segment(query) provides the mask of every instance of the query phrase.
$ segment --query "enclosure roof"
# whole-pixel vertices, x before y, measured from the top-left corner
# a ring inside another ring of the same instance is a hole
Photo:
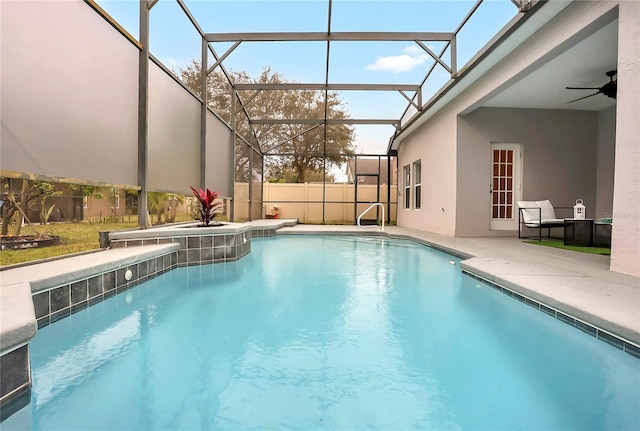
[[[381,154],[386,152],[390,137],[395,136],[405,122],[423,111],[429,100],[447,83],[458,78],[467,63],[506,25],[520,12],[528,11],[538,0],[385,1],[381,0],[346,1],[341,0],[283,1],[213,1],[191,0],[161,1],[154,0],[146,2],[150,13],[150,52],[166,65],[179,67],[192,59],[202,60],[202,41],[206,40],[208,72],[245,71],[254,78],[267,68],[279,73],[289,82],[286,86],[266,85],[262,87],[241,85],[235,87],[242,106],[257,91],[277,91],[281,89],[308,89],[324,91],[326,100],[328,92],[335,92],[347,107],[352,124],[356,129],[356,144],[360,153]],[[329,124],[336,121],[325,114],[319,118],[289,119],[296,124]],[[96,0],[108,13],[126,3]],[[268,124],[274,119],[250,118],[252,126]]]

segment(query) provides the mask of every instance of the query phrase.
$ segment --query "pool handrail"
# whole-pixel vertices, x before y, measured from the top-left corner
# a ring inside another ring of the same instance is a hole
[[[360,227],[364,227],[366,226],[361,226],[360,221],[363,215],[369,211],[374,207],[379,205],[382,209],[382,220],[381,231],[384,231],[384,221],[385,217],[384,210],[384,206],[382,203],[378,202],[374,202],[358,216],[357,221],[357,226]],[[378,227],[377,223],[376,223],[375,227]],[[377,218],[376,221],[377,222]]]

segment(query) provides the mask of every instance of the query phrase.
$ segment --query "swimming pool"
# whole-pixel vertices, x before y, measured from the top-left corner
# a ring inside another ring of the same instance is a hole
[[[462,273],[455,258],[409,241],[331,236],[296,236],[253,240],[252,254],[237,262],[176,269],[41,329],[31,344],[33,387],[31,409],[32,429],[454,429],[640,429],[640,360],[527,306]],[[2,429],[12,429],[10,417]]]

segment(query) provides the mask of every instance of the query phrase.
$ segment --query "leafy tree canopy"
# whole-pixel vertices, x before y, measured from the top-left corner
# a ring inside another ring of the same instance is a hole
[[[264,165],[265,177],[271,181],[307,182],[322,179],[323,169],[343,163],[347,157],[354,154],[355,133],[352,126],[339,124],[325,126],[317,126],[306,124],[288,124],[258,125],[252,130],[245,113],[237,102],[237,115],[235,121],[236,130],[247,142],[254,143],[256,139],[260,144],[260,151],[265,155],[277,155],[277,157],[266,157]],[[341,119],[349,118],[345,105],[334,91],[328,93],[326,107],[323,91],[301,90],[244,90],[239,92],[239,97],[245,101],[250,100],[244,108],[252,119],[321,119],[326,118]],[[207,78],[207,98],[209,107],[225,121],[231,124],[231,86],[222,73],[214,71]],[[232,83],[280,84],[293,82],[287,80],[280,74],[266,67],[258,77],[252,78],[245,72],[229,72]],[[194,59],[190,64],[176,72],[180,79],[196,94],[200,95],[200,63]],[[247,181],[250,175],[248,167],[251,147],[241,144],[236,147],[236,181]]]

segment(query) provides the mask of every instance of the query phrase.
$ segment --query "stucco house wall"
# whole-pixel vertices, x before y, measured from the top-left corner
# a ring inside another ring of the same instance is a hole
[[[417,159],[422,159],[423,207],[420,211],[404,210],[402,205],[398,205],[398,225],[448,235],[468,234],[469,227],[456,227],[456,211],[466,211],[466,196],[456,197],[461,188],[456,185],[460,174],[456,160],[458,155],[457,128],[457,116],[471,113],[509,84],[511,80],[519,79],[535,67],[555,55],[552,51],[565,49],[570,40],[587,27],[593,26],[595,21],[600,27],[615,18],[616,2],[590,2],[574,4],[545,26],[519,45],[502,60],[471,83],[469,87],[436,112],[428,112],[425,120],[419,121],[399,137],[398,158],[398,168],[401,176],[403,166]],[[467,162],[463,168],[471,170],[463,175],[475,178],[488,186],[487,169],[477,164],[470,166]],[[484,225],[489,226],[489,210],[484,213]],[[481,195],[488,197],[489,193],[487,188]],[[483,216],[476,209],[474,217]],[[591,200],[595,206],[595,195]],[[425,159],[430,165],[425,167]],[[401,181],[398,188],[403,189]]]
[[[455,234],[456,194],[456,117],[453,111],[445,110],[437,115],[429,125],[419,129],[405,141],[398,151],[398,188],[400,192],[398,196],[398,225],[451,236]],[[406,164],[410,165],[417,160],[421,160],[422,184],[422,208],[418,210],[412,209],[404,209],[404,186],[403,169]]]
[[[613,214],[612,251],[610,268],[615,271],[640,276],[640,207],[640,43],[640,1],[621,1],[619,8],[618,77],[617,115]]]

